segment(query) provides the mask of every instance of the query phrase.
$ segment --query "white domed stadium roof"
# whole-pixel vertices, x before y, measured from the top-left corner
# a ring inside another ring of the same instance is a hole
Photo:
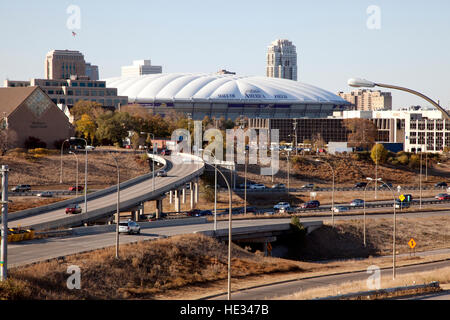
[[[264,103],[309,104],[334,104],[345,105],[350,104],[335,94],[311,85],[296,81],[258,76],[241,76],[225,74],[181,73],[168,73],[129,77],[124,77],[105,79],[107,87],[118,88],[118,95],[128,96],[130,103],[151,103],[155,101],[194,102],[222,102],[251,103],[260,102]]]

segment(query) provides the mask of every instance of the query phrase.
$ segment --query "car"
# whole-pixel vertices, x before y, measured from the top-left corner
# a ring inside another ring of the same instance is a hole
[[[286,209],[290,208],[290,204],[287,202],[279,202],[278,204],[274,205],[274,209],[277,210]]]
[[[11,189],[14,192],[24,192],[31,191],[31,186],[26,184],[21,184],[16,186]]]
[[[82,212],[82,208],[77,204],[73,204],[66,207],[65,212],[67,214],[78,214]]]
[[[304,185],[300,188],[303,189],[313,189],[314,188],[314,184],[311,183],[309,184]]]
[[[446,196],[448,194],[446,193],[439,193],[439,194],[435,196],[435,199],[441,200],[439,199],[442,198]]]
[[[214,213],[210,210],[201,210],[199,214],[199,216],[212,216],[213,214]]]
[[[368,185],[367,184],[366,182],[359,182],[355,184],[354,187],[355,188],[364,188]]]
[[[404,201],[403,202],[397,199],[395,203],[395,207],[396,209],[409,208],[410,206],[410,202]]]
[[[167,156],[171,155],[171,151],[167,149],[165,149],[161,151],[161,155],[163,155]]]
[[[364,200],[360,199],[356,199],[350,202],[350,206],[356,207],[359,206],[364,206]]]
[[[199,216],[199,215],[201,211],[200,209],[193,209],[191,210],[186,213],[188,217],[189,216],[195,216],[195,217]]]
[[[337,213],[348,211],[349,211],[349,208],[345,206],[335,206],[333,209],[334,212]]]
[[[447,183],[443,182],[438,182],[440,183],[436,183],[435,186],[437,188],[442,188],[447,187]]]
[[[90,145],[88,145],[84,148],[88,151],[92,151],[95,150],[95,147]]]
[[[80,185],[78,187],[74,186],[68,188],[70,189],[67,190],[72,191],[83,191],[84,189],[84,187]]]
[[[450,196],[449,194],[445,194],[441,196],[437,199],[441,201],[446,200],[450,200]]]
[[[382,184],[379,188],[380,189],[392,189],[393,186],[392,183],[386,183]]]
[[[167,177],[167,172],[165,170],[161,170],[157,172],[157,176],[160,177]]]
[[[131,234],[135,233],[136,234],[140,234],[140,225],[135,222],[131,220],[127,220],[129,221],[123,221],[119,222],[119,233],[126,233]]]
[[[250,184],[250,189],[255,190],[259,190],[266,189],[266,186],[263,184],[252,184],[251,186]]]
[[[133,147],[130,145],[126,145],[125,147],[126,149],[130,149]]]
[[[316,208],[320,207],[320,202],[317,200],[313,200],[302,204],[302,205],[299,207],[303,209],[312,208]]]
[[[49,191],[45,191],[41,192],[35,195],[38,197],[53,197],[53,193]]]
[[[286,188],[285,184],[279,183],[272,185],[272,187],[270,188],[275,189],[284,189]]]

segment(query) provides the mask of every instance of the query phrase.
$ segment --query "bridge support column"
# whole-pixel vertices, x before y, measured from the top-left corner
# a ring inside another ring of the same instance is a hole
[[[175,190],[174,208],[175,212],[179,213],[181,211],[180,202],[180,192],[179,190]]]
[[[157,220],[160,219],[161,215],[163,212],[163,199],[157,199],[156,202],[156,206],[155,215]]]
[[[199,187],[198,180],[197,178],[194,184],[194,202],[197,203],[198,203],[199,195],[199,189],[198,191]]]
[[[186,188],[183,188],[182,191],[182,204],[185,204],[186,202]]]
[[[169,195],[169,203],[172,204],[173,202],[173,192],[174,191],[170,190]]]
[[[192,210],[194,207],[194,196],[193,183],[191,182],[189,183],[190,187],[190,209]]]

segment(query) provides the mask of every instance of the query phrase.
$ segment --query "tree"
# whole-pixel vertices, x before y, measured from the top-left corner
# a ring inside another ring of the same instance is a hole
[[[109,142],[110,143],[122,144],[123,139],[127,137],[129,131],[134,130],[136,121],[131,115],[126,112],[117,112],[113,113],[107,113],[100,115],[97,121],[98,128],[96,134],[97,139],[103,143]]]
[[[320,133],[316,133],[318,134],[313,135],[312,140],[312,147],[314,151],[318,149],[322,149],[324,148],[326,144],[324,139],[322,137]]]
[[[388,153],[388,152],[384,147],[382,144],[377,144],[372,148],[371,153],[371,158],[374,162],[376,164],[385,163],[387,159]]]
[[[87,114],[82,114],[81,119],[75,122],[76,131],[83,135],[86,140],[91,140],[91,144],[93,144],[93,140],[95,136],[96,130],[97,128],[95,123],[91,117]]]
[[[101,115],[107,113],[105,112],[109,112],[103,108],[102,105],[96,102],[80,100],[76,102],[72,109],[70,110],[72,114],[74,117],[74,121],[77,121],[81,119],[82,115],[86,114],[90,116],[94,121]]]
[[[357,118],[353,119],[345,119],[343,123],[344,125],[350,132],[348,136],[348,143],[349,147],[361,148],[364,150],[370,150],[373,146],[378,136],[378,130],[375,124],[371,121],[367,119],[362,119]]]

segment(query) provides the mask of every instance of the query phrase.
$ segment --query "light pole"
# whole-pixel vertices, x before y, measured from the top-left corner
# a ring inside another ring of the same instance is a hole
[[[244,154],[245,158],[244,183],[244,216],[247,212],[247,155],[248,153],[245,149]]]
[[[116,213],[116,247],[115,258],[119,260],[119,234],[120,214],[120,171],[117,159],[109,152],[109,154],[114,161],[115,161],[117,172],[117,192]]]
[[[79,172],[78,158],[76,154],[77,153],[75,153],[71,151],[69,151],[69,154],[71,154],[75,156],[76,160],[76,199],[78,196],[78,170]]]
[[[287,151],[287,168],[288,166],[287,175],[287,194],[289,200],[290,192],[290,151]]]
[[[364,245],[366,248],[366,190],[371,181],[380,181],[381,179],[382,178],[376,179],[372,179],[374,178],[367,177],[366,179],[369,181],[365,187],[364,190],[364,195],[363,206],[364,204],[363,211],[363,237]]]
[[[155,175],[154,162],[155,164],[154,156],[155,152],[154,143],[155,137],[153,133],[141,132],[141,134],[147,134],[152,136],[152,156],[153,154],[152,163],[152,183],[153,193],[155,190]]]
[[[335,171],[329,162],[325,161],[321,159],[315,159],[316,162],[321,162],[325,163],[331,168],[333,177],[332,184],[332,203],[331,207],[332,215],[332,225],[334,228],[334,198],[335,180]]]
[[[416,91],[406,88],[392,85],[377,83],[363,79],[359,78],[353,78],[348,80],[348,85],[352,87],[361,87],[372,88],[376,86],[386,88],[398,90],[407,92],[418,96],[424,99],[430,103],[435,107],[441,112],[445,119],[449,120],[450,116],[444,108],[443,108],[437,103],[428,97]]]
[[[60,165],[60,184],[64,183],[63,182],[62,180],[63,170],[62,171],[63,164],[63,159],[62,161],[63,155],[63,149],[64,143],[69,141],[69,139],[65,139],[62,144],[61,147]]]
[[[85,143],[85,180],[84,195],[85,209],[85,213],[87,213],[87,181],[88,165],[88,161],[87,140],[83,138],[72,137],[68,140],[73,141],[79,139],[83,140]]]
[[[232,193],[231,189],[230,184],[221,170],[217,168],[216,161],[216,159],[209,150],[203,150],[210,153],[209,154],[214,158],[214,166],[220,174],[225,181],[228,189],[229,195],[229,214],[228,247],[228,296],[227,294],[228,300],[231,300],[231,261],[232,229]],[[212,165],[207,162],[204,163],[208,165]]]

